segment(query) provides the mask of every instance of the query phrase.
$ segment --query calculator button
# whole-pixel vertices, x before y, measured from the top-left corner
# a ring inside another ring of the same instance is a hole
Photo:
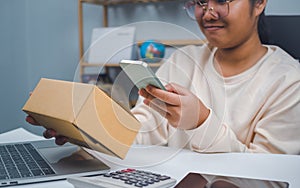
[[[148,179],[147,182],[148,184],[152,184],[156,182],[152,179]]]
[[[125,184],[133,185],[135,183],[133,182],[132,182],[128,180],[124,182],[126,183]]]
[[[127,177],[121,177],[120,179],[124,181],[129,181],[129,178]]]
[[[138,181],[137,180],[132,178],[133,179],[129,179],[129,181],[133,183],[137,183]]]
[[[136,187],[142,187],[145,186],[140,183],[138,182],[134,184]]]
[[[161,181],[166,180],[171,178],[168,176],[162,175],[164,176],[160,176],[158,177],[160,181],[161,180],[163,180]]]
[[[111,177],[111,175],[109,174],[103,174],[104,177]]]

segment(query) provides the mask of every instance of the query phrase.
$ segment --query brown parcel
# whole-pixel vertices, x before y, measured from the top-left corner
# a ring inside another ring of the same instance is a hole
[[[117,156],[120,158],[124,159],[140,128],[140,124],[131,113],[123,108],[97,87],[93,85],[80,83],[56,80],[42,78],[23,107],[23,111],[32,116],[38,122],[45,127],[54,129],[61,135],[69,137],[72,143],[83,146],[108,154]]]

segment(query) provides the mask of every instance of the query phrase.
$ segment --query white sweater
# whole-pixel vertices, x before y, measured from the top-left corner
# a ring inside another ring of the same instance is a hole
[[[268,53],[258,62],[252,67],[246,71],[238,75],[224,78],[215,70],[213,63],[213,57],[216,49],[211,50],[206,45],[202,46],[188,46],[177,50],[160,68],[156,73],[163,83],[176,83],[187,88],[200,98],[210,110],[210,114],[207,120],[200,126],[193,130],[184,130],[176,129],[169,125],[167,120],[156,112],[142,103],[141,96],[136,106],[132,111],[138,120],[142,123],[142,127],[136,139],[137,143],[144,144],[167,145],[171,147],[183,148],[184,147],[199,152],[262,152],[296,154],[300,154],[300,64],[280,48],[275,46],[268,46]]]

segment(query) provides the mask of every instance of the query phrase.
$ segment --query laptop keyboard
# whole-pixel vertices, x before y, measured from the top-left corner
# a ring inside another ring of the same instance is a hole
[[[53,170],[43,158],[30,143],[25,143],[23,144],[18,144],[0,145],[0,180],[19,178],[26,177],[30,177],[43,176],[56,173]]]

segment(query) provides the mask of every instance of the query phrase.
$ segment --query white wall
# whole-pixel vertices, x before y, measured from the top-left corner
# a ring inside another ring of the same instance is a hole
[[[268,6],[267,4],[266,14],[269,15],[300,15],[300,1],[298,0],[284,0],[286,1],[278,0],[268,0]]]

